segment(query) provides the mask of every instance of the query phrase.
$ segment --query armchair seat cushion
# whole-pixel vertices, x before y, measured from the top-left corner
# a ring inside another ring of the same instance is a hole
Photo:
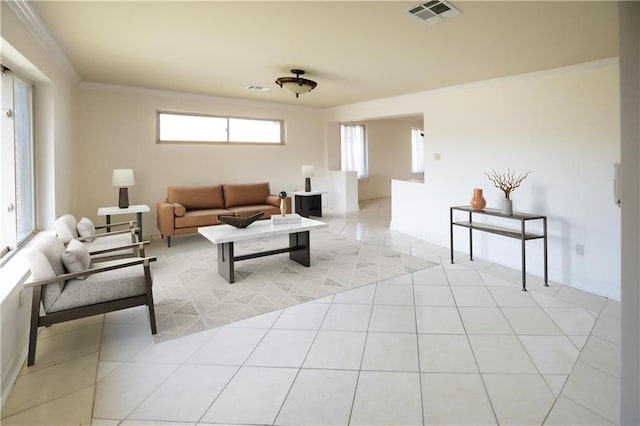
[[[48,311],[48,313],[57,312],[74,308],[146,294],[145,277],[144,270],[138,266],[133,266],[99,273],[87,276],[84,280],[75,279],[67,280],[63,291]],[[92,267],[105,266],[124,261],[117,261],[102,262]]]
[[[208,226],[214,224],[218,224],[217,215],[226,215],[233,214],[227,209],[206,209],[204,210],[197,210],[187,211],[184,216],[175,218],[175,228],[187,228],[204,226]]]
[[[119,246],[127,245],[132,243],[132,238],[130,234],[116,234],[97,238],[90,242],[86,242],[85,245],[90,253],[96,251],[107,249]],[[94,260],[107,257],[134,255],[134,249],[131,248],[109,252],[101,254],[91,255]]]

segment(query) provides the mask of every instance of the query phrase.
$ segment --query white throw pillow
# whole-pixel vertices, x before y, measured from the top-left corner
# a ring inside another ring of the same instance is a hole
[[[56,219],[55,224],[56,233],[58,237],[62,242],[66,244],[72,239],[78,237],[77,230],[77,222],[75,218],[70,214],[65,214]]]
[[[67,246],[62,255],[62,260],[65,267],[69,273],[81,272],[89,269],[90,263],[90,257],[89,252],[86,246],[76,239],[72,239]],[[80,277],[76,279],[83,279],[87,277]]]
[[[95,236],[96,232],[94,223],[89,219],[83,216],[77,224],[77,231],[80,237],[91,237]],[[95,238],[86,238],[85,241],[93,241]]]

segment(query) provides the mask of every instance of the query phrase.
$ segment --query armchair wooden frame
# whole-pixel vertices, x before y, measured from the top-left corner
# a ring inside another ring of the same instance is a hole
[[[129,222],[123,222],[109,225],[110,226],[119,226],[128,225],[130,228],[117,231],[113,231],[102,233],[96,233],[95,235],[84,237],[77,237],[76,239],[81,242],[93,241],[99,238],[125,234],[130,234],[132,243],[131,245],[119,245],[117,248],[121,250],[131,247],[135,248],[133,256],[144,257],[144,247],[140,245],[137,238],[138,228],[134,226],[135,222],[131,221]],[[132,257],[132,254],[128,253],[123,253],[110,256],[104,256],[99,259],[95,261],[106,261]],[[91,256],[98,254],[104,254],[115,251],[112,247],[108,249],[94,250],[89,252]],[[106,228],[107,225],[96,226],[96,229]],[[141,243],[148,244],[149,242],[145,241]]]
[[[140,228],[136,228],[136,221],[123,221],[125,222],[112,223],[108,225],[94,225],[94,226],[96,230],[100,230],[104,229],[106,234],[112,234],[115,232],[122,232],[120,231],[111,231],[111,228],[119,227],[124,226],[128,226],[129,230],[134,228],[138,229]],[[95,234],[97,235],[103,235],[103,233],[99,234]]]
[[[47,279],[25,283],[23,288],[33,288],[28,356],[27,366],[34,366],[35,360],[38,328],[72,320],[96,315],[142,305],[147,305],[148,307],[150,325],[152,334],[157,334],[154,304],[153,304],[152,281],[150,266],[150,262],[156,261],[158,257],[151,257],[133,258],[114,265],[99,266],[80,272],[63,274]],[[117,269],[125,268],[137,265],[143,265],[146,290],[145,294],[84,306],[69,309],[57,312],[41,314],[41,302],[42,286],[49,284]],[[99,252],[105,252],[119,250],[130,247],[136,248],[144,253],[144,242],[106,249]]]

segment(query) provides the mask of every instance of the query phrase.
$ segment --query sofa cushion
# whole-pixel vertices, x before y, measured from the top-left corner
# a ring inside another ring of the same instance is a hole
[[[191,187],[171,186],[167,188],[167,203],[177,203],[183,205],[188,210],[224,208],[224,201],[222,187],[221,185],[215,185],[211,186],[195,186]]]
[[[268,181],[263,183],[245,184],[227,184],[223,185],[225,208],[238,206],[257,205],[264,205],[267,198],[270,194],[270,190]]]
[[[175,217],[175,229],[215,225],[220,223],[217,219],[217,215],[228,215],[233,213],[226,209],[208,209],[204,210],[187,211],[183,217]]]

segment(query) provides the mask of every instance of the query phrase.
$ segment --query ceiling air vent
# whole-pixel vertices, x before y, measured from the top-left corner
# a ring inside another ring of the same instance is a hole
[[[461,12],[446,1],[433,0],[419,5],[409,10],[408,12],[428,25],[434,24],[443,20],[460,14]]]

